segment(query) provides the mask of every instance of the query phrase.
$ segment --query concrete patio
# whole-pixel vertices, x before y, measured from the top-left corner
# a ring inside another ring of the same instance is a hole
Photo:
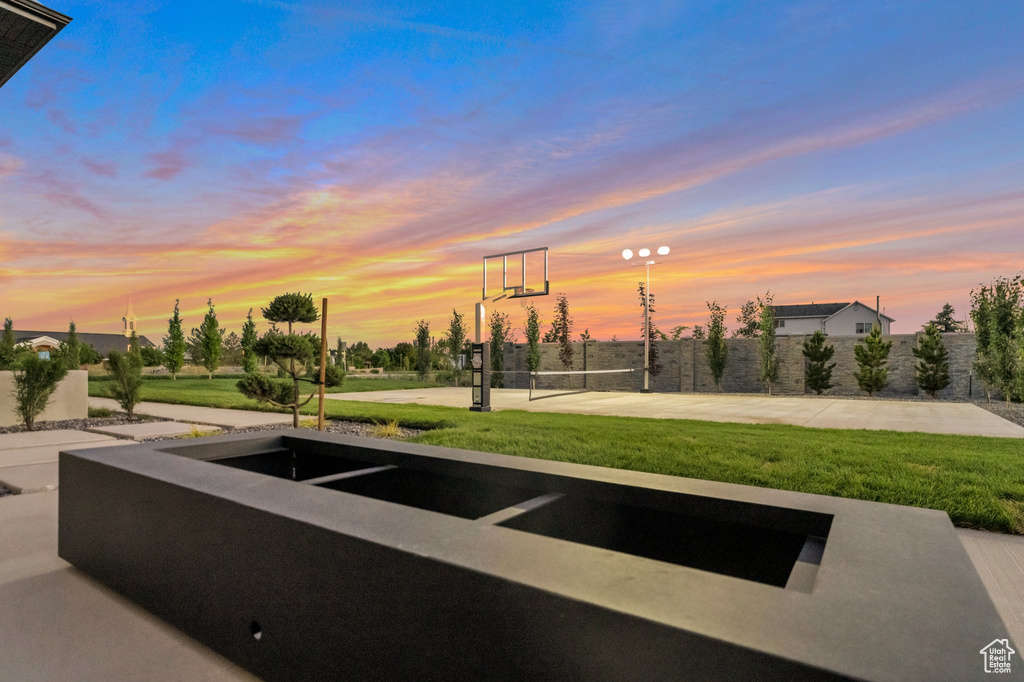
[[[816,428],[861,429],[1017,438],[1024,438],[1024,428],[995,415],[980,407],[966,403],[767,396],[748,396],[704,394],[546,391],[533,391],[533,400],[529,400],[529,391],[520,389],[491,389],[491,409],[674,419],[683,419],[760,424],[786,424]],[[416,389],[328,394],[327,399],[405,404],[410,403],[468,408],[471,403],[470,388],[426,388]]]

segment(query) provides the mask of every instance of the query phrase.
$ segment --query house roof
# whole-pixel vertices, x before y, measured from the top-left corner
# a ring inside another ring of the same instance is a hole
[[[79,342],[90,345],[101,355],[106,356],[112,348],[121,351],[125,350],[128,340],[123,334],[93,333],[80,332],[77,334]],[[67,331],[60,332],[46,331],[14,330],[14,334],[17,343],[32,340],[41,337],[49,337],[61,342],[65,341],[67,337]],[[141,347],[156,347],[146,336],[140,336],[139,341]]]
[[[833,316],[853,305],[859,305],[874,312],[874,308],[858,301],[853,302],[798,304],[773,306],[774,317],[778,319],[795,318],[828,318]],[[894,319],[880,312],[880,316],[892,322]]]
[[[32,0],[4,0],[0,5],[0,87],[22,67],[54,36],[70,22],[71,18],[50,9]]]
[[[785,305],[777,305],[773,306],[774,318],[780,318],[813,317],[829,317],[835,314],[849,306],[849,302],[841,303],[820,303]]]

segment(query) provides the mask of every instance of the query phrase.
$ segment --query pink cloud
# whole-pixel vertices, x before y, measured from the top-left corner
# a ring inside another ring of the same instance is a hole
[[[170,150],[165,152],[150,153],[146,159],[155,164],[155,167],[144,173],[144,176],[162,180],[170,180],[180,173],[187,164],[181,153],[175,150]]]
[[[112,178],[117,177],[117,167],[112,163],[107,163],[85,158],[82,159],[82,164],[94,174]]]

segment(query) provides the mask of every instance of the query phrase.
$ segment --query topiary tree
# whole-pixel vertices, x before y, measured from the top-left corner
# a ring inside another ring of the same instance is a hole
[[[877,392],[885,388],[888,382],[888,376],[887,359],[892,346],[892,341],[883,341],[880,328],[876,324],[862,342],[857,344],[854,349],[859,371],[854,374],[860,388],[872,396]]]
[[[212,374],[220,365],[220,360],[223,350],[223,332],[220,328],[211,298],[208,302],[208,310],[201,325],[199,330],[202,349],[202,358],[203,366],[207,369],[209,377],[212,381]]]
[[[141,400],[142,372],[142,361],[141,354],[130,351],[124,354],[115,349],[110,351],[108,355],[108,361],[113,380],[111,387],[111,394],[128,415],[129,420],[134,419],[134,408]]]
[[[719,387],[728,360],[728,348],[725,341],[726,331],[724,321],[728,310],[713,301],[706,304],[709,310],[709,318],[706,329],[701,331],[705,334],[706,355],[715,386]],[[697,338],[696,329],[694,337]]]
[[[173,314],[168,323],[168,334],[164,339],[164,367],[171,373],[172,379],[176,379],[176,374],[183,368],[186,345],[185,339],[182,329],[179,311],[179,300],[176,298]]]
[[[285,380],[272,380],[261,374],[255,373],[248,374],[236,384],[242,394],[257,401],[291,409],[293,416],[293,428],[299,428],[299,411],[319,393],[315,390],[303,400],[300,395],[300,382],[307,382],[319,386],[319,376],[309,378],[310,369],[316,366],[314,341],[320,340],[314,335],[293,333],[294,324],[316,322],[319,318],[319,314],[312,300],[312,294],[288,293],[274,299],[267,308],[262,309],[263,317],[272,323],[271,328],[253,345],[256,355],[267,358],[276,364]],[[325,386],[336,386],[344,378],[340,371],[325,369]],[[288,333],[284,334],[277,329],[276,323],[287,323]]]
[[[13,393],[16,411],[29,431],[34,430],[36,418],[44,411],[59,383],[67,373],[67,368],[62,361],[41,359],[36,355],[27,355],[19,362],[19,368],[14,374],[15,387]]]
[[[759,310],[758,316],[759,322],[758,344],[760,365],[760,381],[766,386],[769,396],[772,392],[772,385],[778,380],[779,368],[779,361],[777,353],[774,312],[773,307],[773,296],[768,291],[763,301],[759,296],[757,302]]]
[[[918,337],[918,344],[912,351],[917,361],[915,371],[917,385],[932,397],[936,397],[936,393],[947,387],[951,382],[948,369],[949,352],[945,347],[939,330],[936,325],[930,323],[925,327],[924,334]]]
[[[258,340],[256,325],[252,316],[252,308],[250,308],[247,317],[246,321],[243,325],[242,330],[241,342],[243,371],[246,373],[253,373],[257,371],[258,367],[258,357],[255,351],[255,345]]]
[[[512,334],[511,326],[508,315],[493,310],[490,320],[490,345],[491,387],[500,387],[504,385],[503,364],[503,350],[505,342],[514,342],[515,340]]]
[[[468,330],[464,321],[464,316],[453,309],[449,324],[447,339],[447,350],[451,359],[453,376],[457,388],[464,373],[464,367],[460,363],[460,359],[467,336]],[[400,363],[401,361],[400,357],[396,357],[396,361]]]
[[[803,342],[803,354],[808,360],[805,376],[806,386],[819,395],[834,386],[831,382],[832,372],[837,363],[828,364],[835,352],[834,346],[825,344],[827,336],[818,330],[807,340]]]
[[[431,363],[431,348],[429,326],[429,321],[421,320],[417,323],[416,332],[416,370],[422,382],[425,381],[429,374]]]

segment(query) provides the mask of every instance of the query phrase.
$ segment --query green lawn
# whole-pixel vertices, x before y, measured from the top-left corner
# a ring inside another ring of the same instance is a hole
[[[424,443],[743,484],[945,510],[957,525],[1024,535],[1024,440],[875,431],[825,430],[783,425],[756,425],[509,411],[481,414],[462,409],[428,406],[382,404],[329,400],[325,408],[329,417],[368,421],[397,419],[404,425],[433,429],[414,440]],[[146,383],[144,399],[218,407],[262,408],[233,390],[234,380],[178,380]],[[90,395],[106,395],[104,382],[90,382]],[[302,412],[316,413],[315,401]],[[361,389],[364,381],[345,381]]]

